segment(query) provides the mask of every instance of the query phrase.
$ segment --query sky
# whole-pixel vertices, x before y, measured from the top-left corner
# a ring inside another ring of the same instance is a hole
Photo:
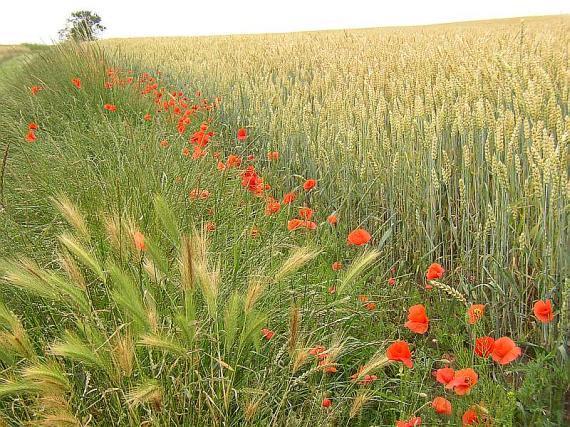
[[[570,13],[570,1],[550,0],[317,0],[128,0],[2,0],[0,18],[0,44],[35,43],[49,43],[57,40],[57,34],[73,11],[86,9],[98,13],[107,29],[101,38],[155,36],[171,36],[282,32],[329,29],[359,28],[406,25],[418,25],[471,20]]]

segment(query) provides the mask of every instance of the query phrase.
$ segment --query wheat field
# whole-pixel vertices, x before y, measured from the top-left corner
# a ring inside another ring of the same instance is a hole
[[[112,39],[91,43],[63,43],[17,61],[1,84],[0,148],[2,153],[0,200],[0,426],[422,426],[558,426],[570,420],[568,352],[570,278],[568,274],[570,98],[569,16],[554,16],[414,27],[217,37]]]

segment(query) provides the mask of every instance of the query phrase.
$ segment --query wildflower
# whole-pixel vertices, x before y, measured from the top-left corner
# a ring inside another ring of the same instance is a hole
[[[137,250],[142,251],[146,250],[145,239],[143,234],[139,231],[135,231],[133,235],[134,243]]]
[[[153,118],[152,117],[150,113],[146,113],[143,117],[143,118],[145,121],[149,121]]]
[[[351,380],[355,382],[359,382],[357,383],[363,385],[368,385],[372,383],[378,379],[377,375],[373,375],[367,374],[363,376],[361,374],[365,368],[363,365],[362,367],[360,367],[356,373],[351,376]]]
[[[312,218],[313,214],[313,210],[307,207],[302,207],[300,208],[299,209],[299,216],[304,219],[309,220]]]
[[[164,140],[160,141],[160,147],[163,148],[168,148],[169,146],[169,142],[167,140]]]
[[[232,154],[230,155],[229,155],[226,161],[226,167],[229,169],[233,167],[238,167],[240,166],[242,161],[241,157]]]
[[[247,161],[253,162],[255,160],[255,156],[252,154],[251,154],[247,156]]]
[[[371,237],[369,233],[365,230],[361,228],[358,228],[349,233],[347,240],[349,245],[353,245],[360,246],[364,245],[370,241]]]
[[[28,125],[28,129],[31,130],[36,130],[38,129],[38,125],[34,122],[30,122]]]
[[[77,89],[81,89],[81,80],[78,78],[73,78],[72,80],[71,78],[71,82]]]
[[[226,169],[226,165],[223,162],[219,161],[217,163],[217,167],[218,171],[222,172],[223,171]]]
[[[261,332],[264,339],[269,340],[276,334],[274,332],[266,328],[262,328]]]
[[[408,343],[405,341],[396,341],[387,348],[386,355],[389,360],[396,361],[400,361],[409,368],[413,368],[413,363],[411,359],[411,354]]]
[[[483,304],[474,304],[469,307],[467,312],[468,316],[468,323],[470,324],[474,324],[478,322],[483,316],[484,315],[485,305]]]
[[[332,270],[334,271],[338,271],[342,269],[342,263],[338,261],[337,261],[332,264]]]
[[[255,226],[253,226],[250,232],[250,234],[252,238],[256,238],[259,237],[260,233],[259,229]]]
[[[469,394],[472,387],[476,385],[478,381],[478,376],[476,372],[471,368],[465,368],[455,372],[453,380],[446,384],[446,389],[453,389],[457,395],[462,395]]]
[[[329,294],[331,294],[331,295],[336,293],[336,287],[334,286],[330,286],[328,289]]]
[[[450,401],[442,397],[436,397],[432,402],[432,406],[437,414],[447,415],[451,415],[452,413],[452,406]]]
[[[321,345],[318,345],[314,347],[309,349],[308,353],[311,355],[316,356],[321,360],[323,360],[326,356],[327,355],[323,353],[327,350],[326,349],[325,347]]]
[[[445,271],[443,267],[440,264],[436,263],[432,263],[428,268],[427,272],[426,273],[426,278],[428,281],[442,278]]]
[[[117,108],[115,105],[111,104],[104,104],[103,108],[108,111],[115,112]]]
[[[257,195],[261,195],[265,187],[264,186],[263,179],[258,176],[254,168],[251,164],[241,175],[242,180],[241,185],[246,188],[250,191]]]
[[[337,224],[338,220],[336,215],[334,214],[332,214],[327,217],[327,222],[331,225],[333,226]]]
[[[30,129],[27,133],[25,137],[25,140],[28,142],[33,142],[37,140],[37,138],[34,131]]]
[[[275,151],[270,151],[272,152],[268,152],[268,156],[267,154],[268,160],[273,161],[277,161],[279,158],[279,152]]]
[[[283,198],[283,204],[291,204],[296,198],[296,197],[295,193],[291,192],[290,193],[286,193]]]
[[[272,199],[268,201],[268,202],[265,209],[265,214],[267,215],[271,215],[279,212],[281,205],[279,201]]]
[[[208,232],[212,232],[216,230],[216,228],[217,228],[215,223],[211,221],[207,221],[209,222],[206,222],[205,227]]]
[[[450,383],[454,378],[455,374],[455,372],[452,368],[448,367],[444,367],[444,368],[437,369],[434,373],[435,377],[436,377],[436,381],[444,385],[446,385]]]
[[[182,155],[186,157],[189,157],[190,155],[190,151],[188,147],[184,147],[182,150]]]
[[[331,399],[327,398],[324,398],[322,401],[321,406],[324,408],[329,408],[332,404],[332,403]]]
[[[396,279],[394,277],[390,277],[388,280],[388,284],[391,286],[394,286],[396,283]]]
[[[413,417],[408,420],[402,421],[400,420],[396,422],[396,427],[413,427],[420,426],[421,424],[421,418],[419,417]]]
[[[44,87],[35,85],[30,88],[32,95],[37,95],[37,93],[44,89],[42,88]]]
[[[550,323],[553,319],[553,313],[551,300],[547,299],[548,300],[540,300],[535,303],[533,309],[534,314],[539,321],[543,323]]]
[[[479,420],[477,412],[474,408],[473,406],[466,410],[462,417],[462,425],[465,426],[470,425],[474,425],[479,423]]]
[[[309,191],[315,187],[316,185],[316,180],[314,179],[307,179],[303,185],[303,187],[305,191]]]
[[[368,302],[364,304],[365,309],[367,309],[369,311],[374,311],[377,307],[376,303],[372,302]]]
[[[297,219],[293,219],[289,221],[288,220],[287,227],[289,231],[292,231],[301,228],[305,228],[309,230],[314,230],[317,228],[317,224],[314,222],[306,220]]]
[[[330,361],[329,361],[328,357],[325,356],[320,362],[319,360],[318,366],[322,368],[325,373],[330,374],[336,373],[339,371],[338,370],[335,364]]]
[[[247,137],[247,130],[244,128],[239,128],[237,132],[237,139],[240,141],[244,141]]]
[[[426,314],[425,308],[422,304],[418,304],[413,306],[409,308],[408,319],[404,326],[414,332],[419,334],[423,334],[427,332],[429,325],[429,319]]]
[[[494,346],[495,342],[494,338],[488,336],[484,336],[476,339],[475,347],[474,351],[477,356],[487,358],[492,353]]]
[[[506,337],[502,337],[495,340],[493,348],[491,352],[491,356],[494,361],[502,365],[508,364],[518,358],[521,354],[521,350],[510,338]]]

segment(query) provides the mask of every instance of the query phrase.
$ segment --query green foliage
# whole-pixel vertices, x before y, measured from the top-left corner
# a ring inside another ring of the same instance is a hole
[[[77,42],[82,41],[95,41],[99,33],[100,33],[106,29],[101,23],[102,19],[97,13],[85,10],[76,11],[71,14],[70,18],[68,18],[66,27],[59,31],[59,35],[62,40],[72,40]]]

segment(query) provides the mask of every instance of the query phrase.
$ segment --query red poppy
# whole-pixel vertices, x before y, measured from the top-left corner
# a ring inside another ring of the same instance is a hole
[[[38,129],[38,125],[34,122],[30,122],[28,125],[28,129],[31,130],[36,130]]]
[[[273,200],[269,200],[266,206],[265,213],[267,215],[271,215],[279,212],[281,205],[279,201]]]
[[[42,88],[44,87],[35,85],[30,88],[32,95],[37,95],[38,92],[44,89]]]
[[[396,279],[394,277],[390,277],[388,280],[388,284],[391,286],[394,286],[396,283]]]
[[[552,321],[554,316],[553,313],[551,299],[545,300],[540,300],[535,303],[533,309],[534,314],[539,321],[543,323],[548,323]]]
[[[483,317],[485,309],[485,305],[483,304],[472,304],[468,309],[467,313],[468,315],[468,323],[470,324],[474,324],[476,323]]]
[[[266,328],[262,328],[261,332],[263,337],[267,340],[270,340],[275,334],[274,332]]]
[[[365,367],[360,367],[356,373],[351,376],[351,380],[357,382],[362,385],[368,385],[372,383],[378,379],[377,375],[372,375],[368,374],[363,376],[361,374]]]
[[[419,334],[423,334],[427,332],[429,325],[429,319],[426,314],[425,308],[422,304],[418,304],[413,306],[409,308],[408,319],[404,326],[414,332]]]
[[[331,399],[327,398],[324,398],[322,401],[321,406],[325,408],[329,408],[332,404],[332,403]]]
[[[296,197],[295,193],[291,192],[290,193],[286,193],[283,197],[283,204],[291,204],[296,198]]]
[[[237,139],[240,141],[242,141],[246,139],[247,137],[247,130],[244,128],[239,128],[237,132]]]
[[[477,412],[473,407],[471,407],[467,410],[466,410],[462,417],[462,425],[465,426],[470,425],[474,425],[479,423],[479,420]]]
[[[336,365],[328,360],[328,357],[325,356],[320,362],[319,360],[318,366],[323,369],[324,372],[330,374],[338,372],[338,370],[336,367]]]
[[[288,222],[287,227],[289,231],[292,231],[301,228],[305,228],[309,230],[314,230],[317,228],[317,224],[314,222],[306,220],[297,219],[293,219],[289,221]]]
[[[169,146],[169,144],[167,140],[164,140],[160,141],[160,146],[163,148],[168,148]]]
[[[467,368],[456,371],[453,380],[448,383],[445,388],[448,389],[453,389],[457,395],[462,395],[469,394],[472,387],[476,385],[478,381],[478,376],[476,372],[471,368]]]
[[[143,234],[139,231],[135,231],[133,235],[133,238],[135,246],[139,251],[143,251],[146,250],[145,239]]]
[[[373,311],[377,308],[377,304],[373,302],[368,302],[364,304],[364,307],[369,311]]]
[[[145,121],[149,121],[153,118],[152,117],[150,113],[146,113],[143,117]]]
[[[26,141],[29,142],[33,142],[37,140],[37,138],[35,134],[34,130],[29,130],[26,135],[25,138]]]
[[[118,108],[115,105],[111,104],[104,104],[103,108],[108,111],[114,112]]]
[[[226,163],[227,168],[229,169],[233,167],[238,167],[240,166],[242,161],[241,157],[232,154],[228,156]]]
[[[315,187],[316,185],[316,180],[314,179],[307,179],[303,185],[303,187],[305,191],[309,191]]]
[[[318,345],[314,347],[310,349],[309,349],[308,353],[311,355],[316,356],[321,360],[325,358],[326,356],[327,355],[323,352],[327,351],[325,347],[321,345]]]
[[[78,78],[73,78],[71,81],[71,82],[77,89],[81,89],[81,80]]]
[[[349,233],[347,240],[349,245],[353,245],[360,246],[364,245],[370,241],[371,237],[369,233],[365,230],[361,228],[358,228]]]
[[[474,351],[477,356],[487,358],[492,353],[494,346],[495,342],[494,338],[488,336],[484,336],[476,339],[475,347]]]
[[[442,397],[436,397],[432,402],[432,406],[437,414],[446,415],[451,415],[452,413],[452,406],[450,401]]]
[[[403,421],[399,419],[396,423],[396,427],[413,427],[420,426],[421,424],[421,418],[419,417],[413,417],[408,420]]]
[[[332,264],[332,270],[334,271],[338,271],[342,269],[342,263],[338,261],[337,261]]]
[[[217,167],[218,171],[222,172],[223,171],[226,169],[226,165],[223,162],[219,161],[217,163]]]
[[[496,362],[502,365],[508,364],[518,358],[521,354],[521,350],[510,338],[506,337],[502,337],[495,340],[493,348],[491,354],[492,359]]]
[[[450,383],[454,378],[455,374],[455,372],[452,368],[448,367],[444,367],[444,368],[437,369],[434,373],[436,377],[436,381],[444,385],[446,385]]]
[[[313,214],[313,210],[307,207],[302,207],[300,208],[299,209],[299,216],[304,219],[309,220],[312,218]]]
[[[268,160],[273,161],[277,161],[279,158],[279,152],[275,151],[270,151],[272,152],[268,152],[268,156],[267,154]]]
[[[215,223],[211,221],[207,221],[205,225],[205,227],[206,231],[211,232],[215,231],[217,227]]]
[[[426,278],[428,281],[442,278],[445,271],[445,270],[440,264],[436,263],[432,263],[428,268],[427,272],[426,273]]]
[[[404,341],[396,341],[387,348],[386,354],[389,360],[396,361],[400,361],[409,368],[413,368],[413,363],[411,359],[411,352],[408,343]]]
[[[184,147],[182,150],[182,155],[186,157],[189,157],[190,155],[190,151],[188,147]]]
[[[251,228],[250,234],[252,238],[256,238],[259,237],[260,233],[259,229],[255,226]]]
[[[250,153],[247,157],[247,161],[250,161],[251,162],[255,160],[255,155],[251,154]]]
[[[334,214],[332,214],[327,217],[327,222],[331,225],[336,225],[338,221],[338,219],[336,215]]]

